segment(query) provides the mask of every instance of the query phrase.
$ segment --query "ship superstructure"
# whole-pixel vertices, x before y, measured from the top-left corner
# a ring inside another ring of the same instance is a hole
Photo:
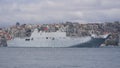
[[[66,32],[59,31],[53,32],[46,32],[38,31],[36,28],[32,33],[30,37],[20,38],[16,38],[8,41],[8,47],[67,47],[76,45],[87,42],[91,40],[91,37],[90,36],[78,37],[73,37],[67,36]]]

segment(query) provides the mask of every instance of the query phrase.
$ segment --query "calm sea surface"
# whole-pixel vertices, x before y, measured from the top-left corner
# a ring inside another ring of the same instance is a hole
[[[120,48],[0,48],[0,68],[120,68]]]

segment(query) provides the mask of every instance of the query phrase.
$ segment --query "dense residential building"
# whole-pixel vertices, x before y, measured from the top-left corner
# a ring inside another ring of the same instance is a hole
[[[50,32],[55,32],[59,30],[67,33],[67,36],[72,36],[70,37],[75,36],[77,37],[89,35],[93,34],[100,35],[107,33],[110,33],[111,35],[109,39],[106,39],[108,40],[104,42],[108,44],[107,41],[109,41],[110,39],[110,41],[114,39],[115,41],[120,42],[118,41],[120,38],[120,22],[116,21],[114,22],[98,23],[92,23],[82,24],[74,22],[70,22],[55,24],[20,24],[18,21],[15,26],[14,24],[12,27],[11,27],[4,29],[0,28],[0,38],[4,37],[5,38],[9,40],[7,37],[9,36],[5,35],[8,34],[9,34],[10,38],[21,37],[21,38],[24,37],[29,37],[34,30],[34,29],[38,29],[38,33],[39,31]],[[4,33],[2,32],[6,33],[7,34],[2,34]]]

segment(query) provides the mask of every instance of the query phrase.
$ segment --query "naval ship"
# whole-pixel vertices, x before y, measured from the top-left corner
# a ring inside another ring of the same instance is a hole
[[[77,45],[81,46],[85,46],[86,45],[82,45],[87,43],[89,42],[93,43],[92,42],[91,40],[95,39],[93,40],[97,40],[99,41],[100,39],[104,39],[108,36],[107,35],[103,35],[99,36],[94,35],[88,36],[90,35],[86,36],[77,37],[75,36],[68,36],[66,31],[60,30],[58,30],[54,32],[48,32],[42,31],[38,31],[38,29],[34,29],[34,30],[29,37],[19,38],[14,38],[10,40],[7,42],[9,48],[10,47],[70,47],[79,46]]]
[[[12,39],[7,42],[8,43],[8,47],[68,47],[76,45],[83,43],[85,43],[91,40],[91,36],[77,37],[73,37],[67,36],[66,32],[64,31],[59,31],[59,30],[55,32],[48,32],[38,31],[38,29],[35,29],[31,34],[31,36],[30,37],[20,38],[16,38]]]
[[[106,37],[107,39],[108,34],[99,35],[91,34],[88,32],[84,33],[86,34],[80,33],[80,36],[76,34],[79,32],[75,31],[79,29],[80,28],[76,29],[76,28],[73,24],[69,23],[67,25],[63,25],[59,27],[51,25],[52,26],[44,25],[43,25],[33,29],[34,30],[29,30],[26,32],[30,34],[29,35],[25,37],[18,37],[12,38],[12,39],[7,41],[8,47],[68,47],[81,46],[85,46],[90,44],[88,43],[92,43],[93,44],[97,42],[101,43],[100,41],[102,38],[102,43]],[[83,30],[79,31],[82,32],[82,31]],[[92,46],[91,44],[89,45]]]

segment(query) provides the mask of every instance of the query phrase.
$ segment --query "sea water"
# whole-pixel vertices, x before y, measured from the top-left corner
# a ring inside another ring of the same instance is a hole
[[[120,48],[7,48],[9,47],[5,48],[4,47],[0,48],[0,68],[120,68]]]

